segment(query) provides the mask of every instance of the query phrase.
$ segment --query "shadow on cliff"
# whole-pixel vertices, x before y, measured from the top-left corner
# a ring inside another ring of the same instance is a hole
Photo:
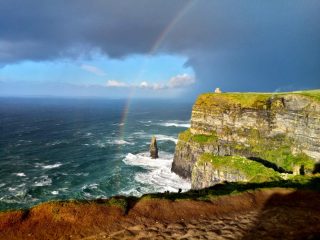
[[[271,168],[276,171],[280,173],[287,173],[292,174],[292,171],[286,171],[284,168],[280,167],[273,163],[267,160],[261,158],[255,157],[248,157],[248,159],[249,159],[256,162],[260,163],[266,167],[269,168]]]
[[[297,190],[289,194],[273,194],[264,205],[256,219],[252,228],[248,229],[246,235],[242,238],[246,240],[265,239],[320,239],[320,191],[301,190]],[[319,179],[314,179],[310,184],[314,186],[319,185]]]
[[[320,163],[316,163],[314,166],[313,172],[311,173],[315,174],[320,173]]]

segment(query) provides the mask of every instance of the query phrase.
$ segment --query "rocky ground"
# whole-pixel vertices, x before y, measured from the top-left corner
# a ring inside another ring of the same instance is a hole
[[[233,195],[218,197],[211,201],[179,200],[174,201],[161,199],[143,199],[130,204],[125,213],[122,208],[96,203],[48,203],[39,205],[28,212],[12,212],[0,214],[0,239],[84,239],[88,240],[99,239],[320,239],[320,193],[309,191],[298,191],[278,188],[274,189],[259,190]]]

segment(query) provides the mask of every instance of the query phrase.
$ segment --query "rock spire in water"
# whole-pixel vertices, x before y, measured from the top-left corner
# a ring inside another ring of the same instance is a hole
[[[158,158],[159,157],[158,154],[158,150],[156,138],[154,135],[151,140],[150,149],[150,157],[154,159]]]

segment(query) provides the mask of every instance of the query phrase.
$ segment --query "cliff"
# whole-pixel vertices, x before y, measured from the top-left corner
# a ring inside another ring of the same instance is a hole
[[[294,174],[311,174],[315,168],[315,164],[320,161],[320,90],[272,94],[268,93],[208,93],[200,95],[193,106],[190,129],[180,134],[175,153],[172,170],[181,176],[192,180],[192,188],[200,188],[207,187],[222,181],[264,181],[277,178],[287,178]],[[238,164],[240,160],[244,164]],[[249,165],[251,170],[247,171]],[[250,171],[254,169],[259,171]]]

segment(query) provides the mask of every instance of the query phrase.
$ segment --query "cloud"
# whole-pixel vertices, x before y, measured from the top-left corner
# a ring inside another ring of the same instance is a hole
[[[182,74],[171,78],[167,84],[169,88],[173,88],[184,87],[192,84],[196,82],[195,81],[194,77],[187,74]]]
[[[46,1],[30,0],[2,0],[0,4],[0,66],[27,60],[36,61],[47,61],[64,58],[75,58],[96,51],[109,57],[119,59],[136,54],[148,55],[161,53],[186,56],[189,60],[187,64],[193,68],[197,77],[197,82],[193,91],[201,91],[218,86],[225,90],[257,90],[270,91],[282,86],[292,85],[298,87],[320,87],[320,1],[316,0],[251,1],[247,0],[236,1],[228,0],[223,1],[205,0],[174,0],[170,1],[154,0],[124,1],[112,0],[107,1],[95,0],[89,1],[85,0],[69,1],[57,0],[50,4]]]
[[[108,80],[106,84],[106,87],[115,87],[117,88],[122,87],[120,88],[126,87],[130,87],[127,83],[115,80]]]
[[[81,70],[82,69],[86,71],[94,74],[98,76],[105,76],[106,74],[103,70],[95,66],[84,64],[82,64],[81,66]]]
[[[171,89],[182,88],[186,87],[195,83],[195,79],[194,77],[187,74],[181,74],[170,78],[168,82],[164,84],[156,83],[148,83],[147,81],[143,81],[139,84],[129,84],[121,81],[113,80],[108,80],[106,85],[107,87],[126,88],[134,88],[147,89],[156,90]]]
[[[150,88],[150,85],[145,81],[144,81],[140,83],[139,87],[142,88]]]

